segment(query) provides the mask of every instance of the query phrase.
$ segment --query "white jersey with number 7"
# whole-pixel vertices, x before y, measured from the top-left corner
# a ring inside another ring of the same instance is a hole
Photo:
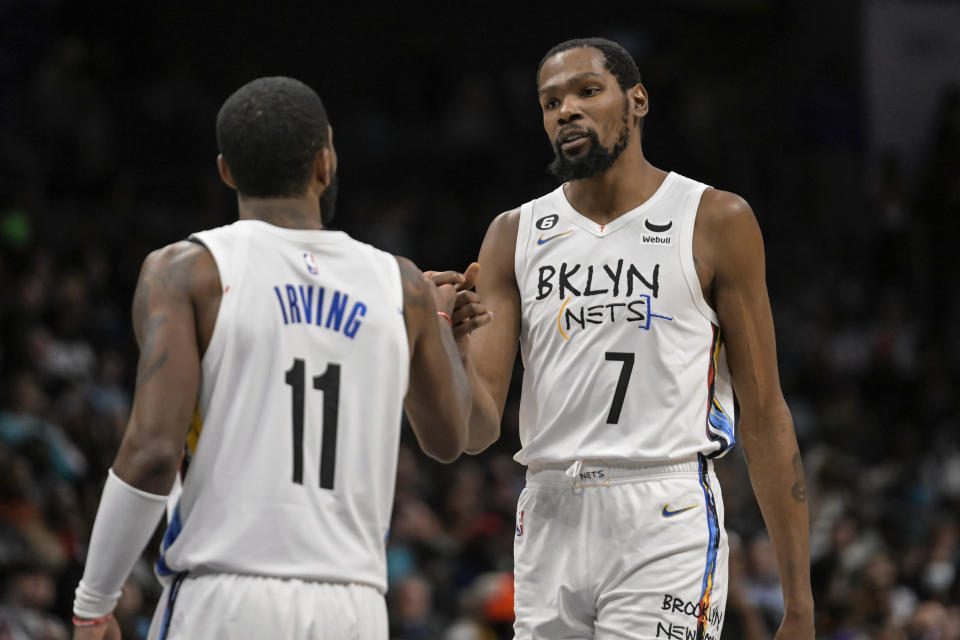
[[[602,226],[573,210],[560,188],[521,207],[515,262],[522,312],[520,343],[524,368],[520,415],[521,450],[514,457],[527,466],[596,459],[611,463],[673,461],[724,455],[734,444],[734,398],[717,316],[704,299],[694,264],[692,245],[694,223],[704,185],[671,172],[657,192],[646,203]]]

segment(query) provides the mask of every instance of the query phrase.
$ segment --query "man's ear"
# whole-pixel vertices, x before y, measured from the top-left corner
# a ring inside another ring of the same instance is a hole
[[[627,94],[629,103],[629,107],[632,115],[637,118],[643,118],[649,113],[649,102],[647,92],[641,83],[638,83],[633,87],[627,90]]]
[[[325,188],[332,182],[335,171],[331,150],[328,146],[324,146],[318,153],[315,159],[314,166],[314,175],[318,183]]]
[[[237,189],[236,185],[232,177],[229,167],[221,153],[217,157],[217,164],[220,176],[222,180],[226,185],[235,190]]]

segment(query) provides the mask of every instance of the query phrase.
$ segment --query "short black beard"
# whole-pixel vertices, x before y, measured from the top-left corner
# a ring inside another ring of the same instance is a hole
[[[330,183],[319,198],[319,202],[322,224],[327,227],[333,219],[335,212],[335,205],[338,188],[338,175],[334,174]]]
[[[593,130],[587,130],[586,134],[590,141],[590,148],[584,155],[572,160],[567,158],[563,153],[559,144],[554,144],[555,157],[548,167],[549,172],[563,182],[593,177],[609,169],[625,149],[629,141],[630,130],[625,116],[622,129],[619,137],[612,149],[608,149],[600,144],[598,134]]]

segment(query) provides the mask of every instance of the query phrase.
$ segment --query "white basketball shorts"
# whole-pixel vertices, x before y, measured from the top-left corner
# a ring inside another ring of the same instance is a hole
[[[515,636],[517,640],[651,639],[703,640],[720,638],[727,594],[728,545],[723,526],[723,502],[711,461],[703,458],[676,464],[630,468],[608,467],[601,461],[579,461],[571,467],[530,467],[526,486],[518,500],[515,545]]]
[[[388,637],[388,619],[384,597],[376,588],[367,585],[315,582],[267,577],[212,573],[196,576],[182,574],[165,587],[153,619],[148,636],[148,640],[219,639],[254,639],[279,638],[295,640],[384,640]]]

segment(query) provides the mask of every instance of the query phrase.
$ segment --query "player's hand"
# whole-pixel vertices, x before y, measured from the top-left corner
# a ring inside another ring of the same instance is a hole
[[[101,624],[88,627],[82,627],[74,626],[73,635],[73,640],[121,640],[122,637],[119,625],[114,617],[111,616],[108,620]]]
[[[457,290],[453,285],[444,283],[429,287],[434,297],[436,309],[452,317],[453,312],[457,298]],[[433,279],[425,273],[424,276],[428,284],[434,283]]]
[[[493,317],[493,313],[486,308],[480,297],[473,289],[480,271],[480,264],[473,262],[463,275],[463,280],[458,287],[457,299],[452,318],[454,325],[454,336],[459,339],[469,335],[472,331],[489,323]]]
[[[453,285],[458,291],[455,307],[451,316],[453,322],[454,336],[459,340],[468,336],[470,332],[489,323],[492,319],[493,315],[485,306],[477,293],[472,291],[480,271],[480,265],[474,261],[463,274],[455,271],[446,271],[442,272],[428,271],[424,273],[436,286]]]
[[[777,633],[774,640],[814,640],[815,634],[813,614],[808,615],[786,615]]]
[[[447,271],[439,271],[428,270],[423,272],[425,277],[431,282],[437,286],[448,285],[453,285],[459,290],[464,281],[464,275],[456,271],[449,270]]]

